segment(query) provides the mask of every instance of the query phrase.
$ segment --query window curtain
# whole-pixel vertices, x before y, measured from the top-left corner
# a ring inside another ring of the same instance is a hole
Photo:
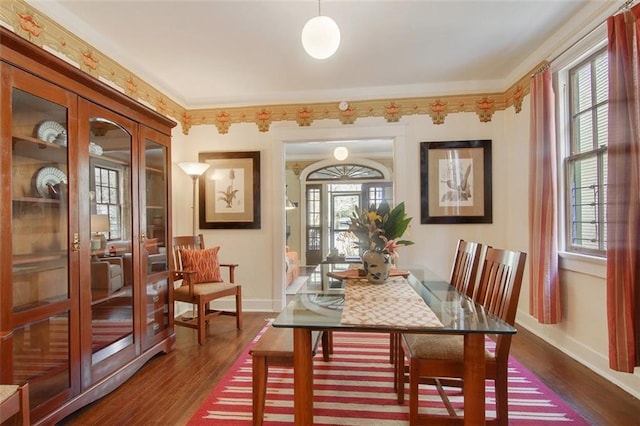
[[[640,366],[640,93],[638,81],[640,74],[640,59],[638,55],[640,48],[640,3],[629,10],[608,18],[609,109],[607,215],[607,297],[610,367],[615,370],[632,373],[635,366]]]
[[[530,93],[531,97],[529,195],[529,260],[530,296],[529,311],[540,323],[549,324],[559,323],[562,319],[558,270],[557,239],[557,178],[555,108],[555,99],[550,68],[546,67],[543,71],[538,72],[532,77]]]

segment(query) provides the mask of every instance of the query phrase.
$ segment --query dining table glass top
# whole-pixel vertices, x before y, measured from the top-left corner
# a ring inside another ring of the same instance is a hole
[[[345,330],[378,331],[406,331],[428,333],[461,334],[479,333],[486,334],[514,334],[516,329],[496,316],[486,311],[484,307],[458,291],[445,280],[426,268],[407,268],[406,284],[425,302],[428,311],[436,315],[438,324],[385,323],[376,321],[353,323],[345,322],[343,315],[345,308],[345,287],[349,285],[349,297],[354,298],[354,290],[364,290],[369,296],[383,301],[369,304],[365,301],[361,301],[360,310],[372,309],[378,311],[388,298],[375,298],[376,293],[388,293],[391,285],[399,285],[400,277],[383,284],[370,284],[364,279],[343,279],[332,277],[357,266],[352,264],[328,263],[319,265],[310,275],[306,283],[273,322],[274,327]],[[401,301],[392,308],[398,310],[398,318],[405,313],[405,305]],[[353,300],[348,300],[349,307],[353,307]],[[376,316],[378,312],[372,312],[372,317]]]

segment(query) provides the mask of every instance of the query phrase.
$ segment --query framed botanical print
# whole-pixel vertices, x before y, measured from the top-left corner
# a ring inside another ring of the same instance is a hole
[[[200,229],[257,229],[261,228],[260,215],[260,151],[251,151],[249,152],[207,152],[199,153],[199,161],[211,165],[200,178],[199,212]]]

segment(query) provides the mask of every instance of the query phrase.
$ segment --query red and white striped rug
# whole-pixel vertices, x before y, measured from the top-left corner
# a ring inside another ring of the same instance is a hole
[[[318,354],[314,360],[314,425],[408,425],[408,401],[398,406],[393,388],[393,369],[389,361],[389,338],[387,334],[334,332],[334,352],[330,362],[324,362]],[[511,358],[509,373],[509,425],[543,425],[557,423],[579,425],[589,425],[586,421],[521,365]],[[251,344],[190,420],[189,425],[248,425],[252,423],[251,358],[248,354]],[[278,425],[293,424],[292,386],[293,380],[291,368],[270,367],[269,373],[264,425]],[[447,414],[435,388],[422,386],[420,399],[421,409],[433,413]],[[495,416],[493,383],[488,380],[486,390],[487,418]],[[452,389],[449,397],[455,406],[462,407],[462,394]]]

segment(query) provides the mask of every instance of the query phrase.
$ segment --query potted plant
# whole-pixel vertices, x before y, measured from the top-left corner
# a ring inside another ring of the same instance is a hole
[[[351,217],[350,230],[358,237],[358,246],[364,251],[363,256],[364,269],[369,280],[374,283],[382,283],[387,280],[391,266],[399,256],[397,249],[400,246],[412,245],[412,241],[401,239],[413,218],[406,216],[404,202],[399,203],[392,210],[387,202],[383,201],[378,206],[372,205],[367,209],[356,207]]]

